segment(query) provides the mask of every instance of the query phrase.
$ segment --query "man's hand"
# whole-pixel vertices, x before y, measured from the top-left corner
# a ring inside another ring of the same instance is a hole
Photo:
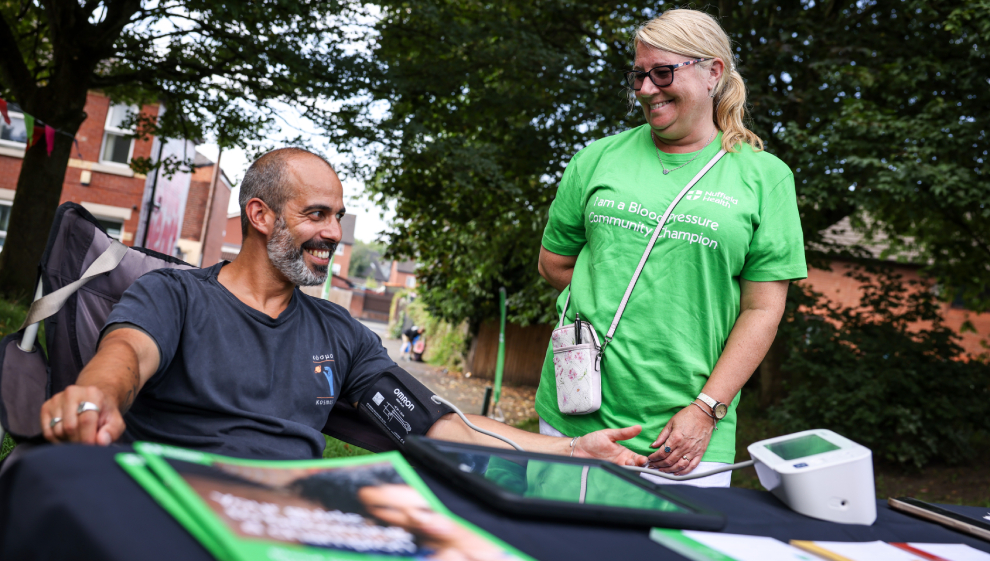
[[[69,442],[108,445],[120,437],[125,428],[122,415],[130,406],[142,387],[158,368],[160,359],[157,345],[151,337],[135,326],[128,324],[116,324],[107,329],[96,354],[79,375],[76,384],[57,394],[43,404],[40,417],[41,426],[45,439],[55,443]],[[91,409],[79,412],[82,403],[96,404],[99,411]]]
[[[574,441],[573,451],[570,445],[572,438],[551,436],[528,432],[479,415],[466,415],[472,422],[479,427],[511,439],[527,451],[568,456],[596,458],[622,465],[642,466],[647,463],[647,458],[632,451],[617,442],[629,439],[640,433],[642,427],[638,425],[621,429],[604,429],[582,436]],[[436,422],[429,430],[425,436],[437,439],[504,448],[510,448],[507,443],[475,431],[462,422],[460,418],[453,413],[449,413]]]
[[[686,475],[695,469],[701,461],[709,443],[714,427],[714,422],[704,411],[692,404],[678,412],[668,423],[651,446],[660,449],[649,456],[649,467],[668,473]]]
[[[44,436],[48,440],[56,443],[69,442],[91,444],[108,445],[120,437],[125,427],[118,405],[95,386],[70,386],[43,404],[41,411],[41,420]],[[100,411],[89,410],[79,414],[77,412],[81,404],[86,402],[95,404]],[[52,419],[62,419],[58,422],[52,424]]]
[[[630,439],[641,433],[641,426],[636,425],[620,429],[604,429],[587,434],[577,439],[574,444],[574,456],[602,459],[619,465],[642,466],[647,463],[647,458],[632,451],[617,442]]]

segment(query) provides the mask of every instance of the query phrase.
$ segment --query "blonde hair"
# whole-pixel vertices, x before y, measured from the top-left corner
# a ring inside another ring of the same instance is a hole
[[[725,65],[725,70],[714,88],[714,123],[723,132],[722,146],[726,151],[735,152],[738,144],[747,143],[756,151],[763,151],[763,141],[754,133],[745,127],[744,122],[746,110],[746,86],[737,69],[737,64],[728,36],[713,17],[703,12],[689,9],[669,9],[660,16],[641,25],[636,31],[633,45],[634,49],[640,42],[656,49],[692,58],[720,58]],[[710,67],[710,62],[701,66]]]

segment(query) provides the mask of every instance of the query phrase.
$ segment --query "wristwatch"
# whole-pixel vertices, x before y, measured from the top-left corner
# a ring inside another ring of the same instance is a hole
[[[697,398],[703,402],[711,408],[713,417],[716,421],[721,420],[727,415],[728,407],[727,405],[718,401],[702,392]]]

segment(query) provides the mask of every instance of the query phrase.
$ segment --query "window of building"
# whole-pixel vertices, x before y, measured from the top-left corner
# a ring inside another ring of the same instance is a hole
[[[0,144],[13,145],[21,148],[27,141],[27,133],[23,114],[20,107],[12,103],[8,105],[8,115],[11,121],[9,125],[0,117]]]
[[[341,270],[341,265],[335,262],[332,266],[332,274],[339,275]]]
[[[128,165],[131,158],[134,142],[133,129],[125,129],[123,126],[128,117],[139,112],[139,107],[122,104],[113,104],[108,112],[101,154],[101,161]]]
[[[336,247],[335,251],[335,255],[339,255],[340,256],[344,255],[344,244],[338,244]]]
[[[123,224],[120,220],[98,219],[97,220],[106,231],[108,235],[118,241],[122,241]]]
[[[12,201],[0,201],[0,250],[2,250],[7,233],[11,212]],[[0,123],[3,123],[2,119],[0,119]]]
[[[406,279],[405,283],[406,287],[410,288],[414,288],[416,284],[416,280],[414,276],[408,276]]]

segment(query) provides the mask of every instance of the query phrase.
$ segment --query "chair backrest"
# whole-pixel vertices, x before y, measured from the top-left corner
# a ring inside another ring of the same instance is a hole
[[[128,248],[118,265],[108,272],[92,278],[70,295],[59,310],[44,320],[47,361],[41,351],[25,352],[18,346],[21,334],[13,334],[0,341],[0,425],[19,442],[41,440],[40,409],[45,400],[74,383],[82,369],[95,354],[100,333],[113,307],[132,283],[145,273],[160,268],[190,269],[195,267],[173,257],[142,248]],[[39,270],[44,295],[48,295],[80,279],[83,274],[114,242],[94,217],[82,206],[69,202],[58,208]],[[352,408],[345,404],[332,410],[324,432],[356,445],[377,451],[395,447],[376,427],[358,418]]]
[[[113,306],[119,301],[124,291],[143,274],[156,269],[165,268],[191,269],[195,267],[171,256],[142,248],[130,248],[117,267],[107,274],[93,278],[71,296],[59,312],[45,320],[45,334],[48,358],[51,369],[51,395],[74,383],[80,372],[95,353],[99,335]],[[40,272],[45,294],[49,294],[74,281],[110,246],[113,240],[90,213],[76,203],[65,203],[59,207],[40,267]]]
[[[59,310],[44,320],[47,359],[39,350],[24,352],[17,345],[21,334],[9,336],[0,345],[0,424],[18,441],[38,440],[41,434],[38,422],[41,404],[52,395],[74,383],[83,367],[94,356],[100,332],[111,310],[126,289],[144,273],[161,268],[193,268],[193,266],[173,257],[141,248],[129,248],[113,270],[92,278],[70,295]],[[83,206],[69,202],[61,205],[57,210],[39,269],[39,281],[46,296],[75,281],[115,242]]]

